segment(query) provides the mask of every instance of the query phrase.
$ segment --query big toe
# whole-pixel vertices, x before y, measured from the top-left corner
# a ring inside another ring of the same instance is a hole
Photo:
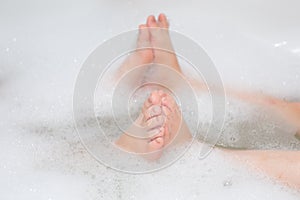
[[[152,15],[148,17],[147,20],[147,26],[151,28],[155,28],[159,27],[159,26],[154,16]]]
[[[150,95],[148,100],[153,104],[157,105],[161,103],[161,96],[159,91],[153,91]]]
[[[144,103],[143,107],[143,111],[145,111],[149,108],[154,105],[158,105],[160,102],[160,98],[159,94],[155,91],[153,91],[149,96],[147,99]]]
[[[162,28],[168,29],[169,28],[169,24],[166,16],[164,15],[166,14],[161,13],[158,17],[159,27]]]
[[[164,120],[162,113],[162,108],[160,106],[156,105],[155,105],[144,111],[143,112],[144,117],[145,121],[148,125],[149,127],[153,127],[160,126],[163,124]]]

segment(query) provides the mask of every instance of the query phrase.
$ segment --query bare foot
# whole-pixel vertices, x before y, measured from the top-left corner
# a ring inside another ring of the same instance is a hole
[[[156,20],[154,16],[149,16],[147,20],[147,26],[149,27],[149,31],[151,36],[151,43],[153,48],[154,56],[154,63],[163,64],[168,66],[172,68],[181,73],[181,71],[175,52],[173,48],[168,29],[169,29],[169,24],[167,19],[165,15],[164,14],[160,14],[158,18],[158,20]]]
[[[131,127],[129,127],[128,131],[121,135],[119,139],[114,143],[121,148],[129,152],[138,153],[142,153],[147,159],[151,160],[155,160],[159,158],[163,152],[163,148],[168,145],[173,141],[176,143],[183,142],[191,138],[191,136],[187,129],[185,129],[186,125],[183,122],[181,114],[177,105],[173,98],[169,95],[161,91],[154,91],[145,102],[142,109],[142,112],[138,118],[134,123],[144,128],[142,131]],[[143,133],[137,132],[134,131],[140,131]]]
[[[147,156],[151,159],[156,159],[160,157],[161,153],[159,150],[163,148],[165,140],[165,136],[169,132],[164,128],[165,124],[165,117],[161,108],[161,98],[159,91],[154,91],[145,102],[141,113],[137,119],[133,124],[137,124],[132,127],[132,126],[123,134],[120,137],[115,143],[117,145],[121,148],[129,152],[146,154],[151,153],[156,155]],[[136,125],[143,128],[139,130],[136,127]]]
[[[139,33],[137,41],[136,48],[135,52],[129,55],[121,66],[118,71],[117,76],[118,79],[125,74],[131,70],[139,66],[152,63],[154,56],[153,57],[153,52],[151,48],[150,38],[150,34],[148,29],[146,25],[144,24],[143,24],[139,26]],[[138,77],[134,78],[137,79],[134,81],[137,81],[142,78],[144,74],[142,72]]]

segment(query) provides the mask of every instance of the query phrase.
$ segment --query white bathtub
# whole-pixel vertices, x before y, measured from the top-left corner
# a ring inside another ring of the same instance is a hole
[[[262,92],[291,100],[300,100],[300,2],[291,0],[285,1],[233,1],[140,1],[136,0],[132,1],[119,0],[107,1],[94,0],[84,1],[20,1],[1,0],[0,5],[0,146],[0,199],[150,199],[291,199],[299,199],[300,193],[270,180],[262,175],[251,172],[244,166],[239,166],[224,158],[218,151],[214,151],[209,157],[203,160],[197,160],[198,147],[194,146],[175,164],[158,172],[141,175],[124,174],[105,167],[90,156],[81,144],[74,129],[72,111],[72,93],[77,74],[82,64],[91,51],[103,41],[118,33],[136,28],[138,24],[143,23],[148,15],[163,12],[170,18],[171,29],[179,31],[197,41],[207,52],[214,62],[225,84]]]

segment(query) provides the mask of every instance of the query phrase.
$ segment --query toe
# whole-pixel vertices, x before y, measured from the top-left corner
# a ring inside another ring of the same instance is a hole
[[[145,100],[142,110],[143,108],[143,112],[146,112],[151,106],[160,104],[161,102],[159,94],[155,91],[153,91],[149,96],[146,101]]]
[[[153,143],[151,144],[156,146],[152,146],[155,147],[161,148],[163,146],[164,140],[164,129],[165,128],[161,127],[158,134],[151,138],[149,143]],[[158,150],[157,148],[156,150]]]
[[[153,28],[159,27],[154,16],[152,15],[148,17],[147,20],[147,26]]]
[[[152,92],[149,98],[149,102],[153,104],[160,104],[160,99],[161,101],[160,96],[158,91],[153,91],[155,92]]]
[[[162,97],[161,102],[162,105],[165,106],[169,107],[171,109],[175,108],[177,105],[173,97],[169,95],[166,95]]]
[[[156,144],[156,145],[160,147],[159,148],[163,146],[163,143],[164,141],[162,137],[158,137],[154,140]]]
[[[163,90],[159,90],[158,93],[160,97],[162,97],[166,96],[166,94]]]
[[[147,121],[146,128],[147,128],[146,130],[148,137],[152,138],[152,137],[156,135],[160,132],[160,127],[161,129],[164,125],[165,121],[165,117],[161,116],[156,117],[152,118],[151,119]]]
[[[148,109],[144,109],[143,111],[143,115],[144,115],[146,120],[148,120],[154,117],[158,116],[162,114],[162,110],[160,106],[156,105],[152,105],[154,106],[150,106]]]
[[[164,144],[164,139],[161,137],[159,137],[149,142],[148,147],[148,153],[151,153],[146,156],[146,158],[149,160],[155,160],[159,159],[162,153],[162,151],[159,151],[163,148]]]
[[[161,13],[158,17],[159,24],[160,28],[164,28],[168,29],[169,26],[168,21],[165,15],[166,14]]]
[[[145,28],[145,25],[144,24],[140,24],[139,27],[140,32],[141,30],[141,29]]]
[[[149,140],[147,147],[147,152],[151,154],[146,155],[145,157],[150,160],[156,160],[161,157],[162,153],[162,150],[164,146],[164,129],[163,127],[158,131],[160,131],[159,134],[155,135],[152,139]]]
[[[162,108],[163,112],[166,117],[170,117],[169,116],[172,112],[172,110],[167,106],[162,106]]]
[[[162,109],[164,114],[168,116],[169,115],[172,113],[172,108],[170,104],[170,98],[169,100],[168,96],[164,97],[163,97],[161,101],[162,103]]]

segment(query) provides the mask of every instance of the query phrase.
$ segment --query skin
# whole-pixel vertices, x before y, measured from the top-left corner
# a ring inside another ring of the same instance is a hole
[[[139,138],[133,137],[125,133],[115,142],[121,149],[130,152],[146,154],[145,158],[151,160],[159,159],[163,152],[164,148],[170,145],[175,145],[191,140],[191,135],[187,126],[182,118],[180,110],[175,101],[171,96],[163,91],[153,91],[144,104],[140,116],[135,123],[143,127],[150,128],[149,119],[155,121],[162,120],[162,124],[156,130],[157,134],[149,134],[149,137]],[[167,65],[176,71],[183,74],[175,54],[167,51],[158,50],[161,49],[174,50],[168,32],[169,24],[165,15],[161,13],[156,20],[152,15],[148,17],[146,23],[139,26],[140,31],[137,42],[137,49],[147,46],[153,47],[152,49],[138,50],[129,57],[120,68],[119,73],[120,76],[136,66],[143,64],[155,63]],[[257,170],[262,171],[274,178],[292,187],[300,188],[300,151],[288,151],[272,150],[268,151],[262,150],[230,150],[220,149],[222,153],[238,162],[246,163]],[[226,89],[227,93],[233,97],[251,103],[265,106],[271,109],[274,113],[283,117],[286,121],[300,130],[300,102],[288,102],[274,97],[247,92],[240,92],[233,89]],[[193,80],[192,83],[193,87],[201,91],[203,90],[203,83]],[[160,108],[159,112],[153,108]],[[139,79],[144,75],[142,74],[137,79]],[[161,74],[157,71],[156,74]]]

